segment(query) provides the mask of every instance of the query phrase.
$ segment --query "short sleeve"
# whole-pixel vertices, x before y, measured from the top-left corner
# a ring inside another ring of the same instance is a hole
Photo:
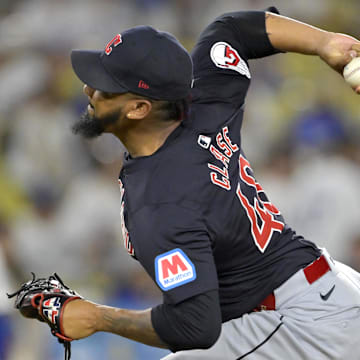
[[[202,33],[192,52],[192,57],[194,65],[194,82],[193,97],[197,100],[221,101],[230,102],[243,103],[250,83],[251,75],[248,60],[268,56],[278,52],[271,44],[266,32],[264,11],[239,11],[225,14],[219,17],[206,28]]]
[[[217,273],[212,253],[210,240],[206,229],[202,221],[200,214],[192,209],[173,204],[163,204],[154,206],[147,206],[132,215],[133,229],[129,229],[137,258],[142,265],[156,283],[163,293],[164,303],[176,304],[186,299],[205,292],[218,289]]]

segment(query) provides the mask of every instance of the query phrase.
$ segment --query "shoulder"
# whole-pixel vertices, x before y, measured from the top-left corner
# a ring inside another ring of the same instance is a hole
[[[179,202],[190,199],[197,199],[194,201],[199,201],[202,194],[201,190],[205,184],[205,180],[207,175],[206,167],[207,157],[206,151],[198,144],[199,130],[189,128],[165,150],[161,153],[154,169],[147,187],[147,203],[162,203]]]

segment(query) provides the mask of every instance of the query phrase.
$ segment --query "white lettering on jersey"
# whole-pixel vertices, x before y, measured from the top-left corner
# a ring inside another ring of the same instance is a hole
[[[226,190],[231,190],[231,186],[229,178],[228,168],[230,160],[234,153],[238,151],[239,149],[238,145],[232,143],[231,139],[227,136],[229,131],[227,125],[216,136],[216,142],[220,150],[215,147],[216,146],[211,145],[209,150],[217,160],[221,161],[224,166],[221,168],[213,164],[208,163],[208,167],[216,171],[210,172],[210,178],[212,183]],[[223,151],[224,153],[220,152]]]
[[[156,281],[159,286],[162,290],[167,291],[176,287],[183,285],[196,279],[196,272],[195,267],[191,261],[184,252],[180,248],[175,248],[175,249],[159,255],[155,258],[155,273]]]
[[[125,224],[124,213],[124,196],[125,190],[123,185],[120,179],[118,179],[119,184],[120,188],[120,213],[121,229],[125,248],[131,256],[135,256],[135,252],[130,240],[129,232],[128,231]]]
[[[212,47],[210,51],[210,56],[215,65],[220,68],[233,70],[245,76],[250,79],[251,77],[249,69],[246,63],[240,56],[236,49],[235,49],[229,44],[225,42],[216,42]]]

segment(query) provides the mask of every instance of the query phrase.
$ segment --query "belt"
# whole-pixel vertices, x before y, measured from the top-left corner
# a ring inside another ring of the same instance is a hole
[[[325,256],[323,255],[303,269],[304,274],[306,279],[309,284],[313,283],[327,273],[331,269]],[[276,302],[274,293],[269,294],[252,312],[258,312],[264,310],[276,310]]]

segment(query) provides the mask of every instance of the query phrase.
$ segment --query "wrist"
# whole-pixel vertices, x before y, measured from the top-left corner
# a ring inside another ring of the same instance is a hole
[[[65,306],[63,314],[62,323],[63,335],[73,339],[80,339],[89,336],[98,331],[98,319],[99,317],[98,312],[98,308],[97,304],[82,299],[78,299],[70,302]]]
[[[108,311],[113,308],[103,305],[96,305],[94,312],[95,318],[95,320],[93,324],[94,330],[96,332],[109,332],[109,330],[106,325],[107,325],[105,320],[104,322],[104,317],[107,311]]]
[[[318,41],[316,42],[315,53],[317,55],[321,58],[323,59],[327,57],[329,52],[330,50],[331,52],[331,45],[333,38],[334,40],[335,33],[326,31],[322,31],[319,35]]]

